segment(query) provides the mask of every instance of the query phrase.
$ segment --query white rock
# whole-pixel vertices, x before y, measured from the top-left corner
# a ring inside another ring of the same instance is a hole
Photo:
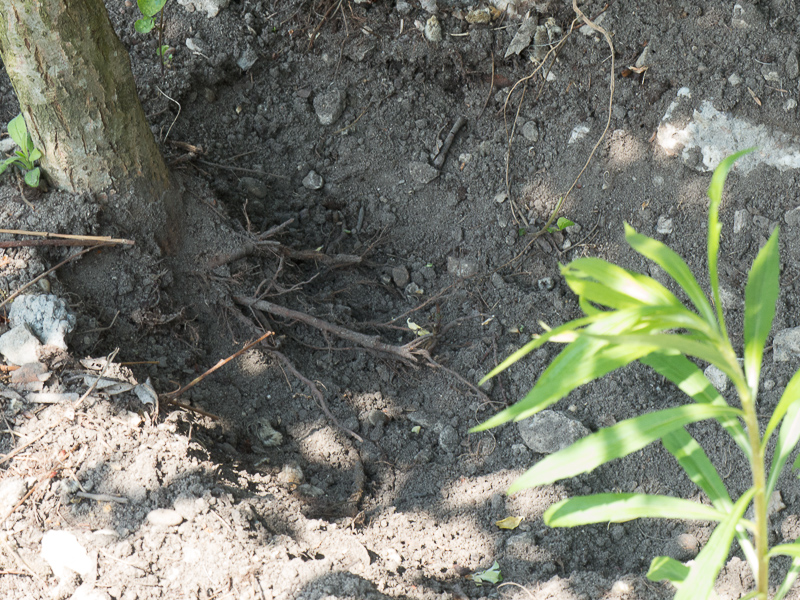
[[[535,452],[549,454],[567,447],[579,439],[589,434],[591,432],[579,422],[568,417],[558,412],[550,410],[544,410],[528,419],[518,422],[518,428],[521,436],[526,446]]]
[[[797,358],[800,353],[800,327],[795,327],[782,330],[775,335],[773,343],[773,362],[787,362],[794,358]]]
[[[589,133],[590,129],[587,125],[577,125],[572,131],[569,139],[567,143],[571,144],[585,137]]]
[[[657,233],[665,235],[671,234],[674,228],[673,224],[673,220],[663,215],[659,217],[657,223]]]
[[[733,230],[734,234],[738,234],[742,232],[746,227],[749,220],[749,214],[747,210],[742,209],[735,211],[734,215],[734,219]]]
[[[85,578],[94,570],[94,563],[83,546],[79,543],[75,535],[66,531],[52,530],[45,533],[42,539],[42,548],[41,553],[42,557],[50,566],[57,578],[61,579],[70,576],[70,572],[75,572]]]
[[[208,18],[213,18],[218,14],[220,10],[228,6],[231,0],[178,0],[179,4],[186,7],[190,11],[194,9],[206,12]]]
[[[438,19],[434,14],[427,21],[424,27],[424,33],[425,37],[429,42],[436,43],[441,42],[442,38],[442,32],[441,25]]]
[[[156,509],[149,512],[147,516],[147,521],[154,525],[167,527],[179,525],[183,520],[183,516],[177,510],[167,509]]]
[[[706,377],[717,390],[722,393],[728,388],[728,378],[720,369],[713,365],[711,365],[704,370],[704,374]]]
[[[41,346],[41,343],[31,332],[28,327],[24,325],[20,325],[11,329],[0,337],[0,352],[10,364],[19,365],[38,362],[37,351]]]
[[[737,86],[741,84],[742,83],[742,79],[738,74],[734,73],[732,73],[728,78],[728,82],[733,86]]]
[[[0,482],[0,514],[4,514],[16,505],[26,493],[27,487],[24,481],[21,477],[8,477]]]
[[[36,335],[43,344],[50,345],[66,350],[67,346],[65,339],[66,335],[72,331],[76,324],[76,318],[69,310],[65,301],[54,295],[49,294],[45,295],[22,295],[13,302],[9,315],[9,319],[13,328],[19,325],[28,325],[34,335]]]

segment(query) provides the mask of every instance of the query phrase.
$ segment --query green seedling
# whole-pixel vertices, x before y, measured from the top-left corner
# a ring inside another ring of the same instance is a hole
[[[547,233],[555,233],[563,230],[575,224],[574,222],[567,218],[563,217],[558,217],[557,221],[555,226],[551,226],[547,228]]]
[[[157,15],[163,10],[167,0],[137,0],[137,5],[143,17],[135,21],[134,26],[135,30],[139,33],[144,34],[148,33],[155,27]]]
[[[9,158],[0,163],[0,174],[4,173],[10,165],[17,165],[24,174],[24,180],[27,185],[34,188],[38,187],[40,182],[40,168],[35,166],[35,162],[42,157],[42,153],[39,149],[35,148],[30,134],[27,129],[23,116],[20,114],[9,122],[8,127],[9,134],[13,141],[21,148],[15,152],[15,156]]]
[[[479,586],[480,586],[484,583],[496,584],[502,581],[502,576],[498,562],[496,560],[489,569],[477,572],[467,577]]]
[[[560,527],[628,521],[642,517],[708,521],[716,525],[708,541],[693,563],[686,565],[666,556],[652,560],[647,577],[655,581],[667,580],[677,588],[676,599],[697,600],[714,597],[713,586],[735,539],[752,571],[756,588],[744,598],[768,599],[770,558],[781,556],[792,558],[791,567],[772,598],[784,599],[800,572],[800,540],[769,547],[768,503],[781,473],[800,436],[800,371],[793,376],[771,414],[768,406],[756,404],[765,343],[772,326],[779,290],[778,228],[755,257],[745,289],[743,365],[730,341],[720,299],[718,264],[721,228],[719,210],[725,178],[736,160],[751,149],[729,156],[715,170],[709,187],[708,246],[707,264],[711,301],[683,260],[667,246],[625,225],[625,239],[636,252],[659,265],[685,293],[686,305],[656,280],[596,258],[581,258],[561,267],[562,275],[577,297],[585,316],[545,332],[514,353],[485,377],[495,376],[547,341],[567,344],[524,398],[472,430],[479,431],[532,416],[566,396],[575,388],[637,360],[673,383],[694,401],[626,420],[587,436],[567,448],[542,459],[512,484],[509,493],[586,473],[603,464],[628,455],[659,440],[711,503],[703,504],[665,495],[607,493],[569,498],[550,507],[542,516],[547,526]],[[708,419],[717,420],[748,461],[753,485],[734,501],[709,457],[684,426]],[[729,405],[690,358],[713,364],[727,375],[738,394],[738,405]],[[766,450],[775,433],[777,438],[770,461]],[[759,413],[769,417],[768,423],[759,423]],[[752,518],[744,513],[752,503]]]

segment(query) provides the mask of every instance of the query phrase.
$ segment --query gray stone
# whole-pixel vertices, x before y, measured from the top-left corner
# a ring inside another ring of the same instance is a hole
[[[396,9],[398,13],[402,15],[407,15],[412,9],[412,5],[407,2],[403,0],[399,0],[396,4]]]
[[[713,365],[711,365],[704,370],[704,375],[719,392],[725,392],[728,386],[728,378],[720,369]]]
[[[795,226],[800,225],[800,207],[798,207],[793,209],[786,212],[784,216],[785,222],[790,226]]]
[[[0,337],[0,352],[5,358],[8,363],[16,365],[21,365],[38,362],[37,350],[42,346],[38,339],[33,335],[28,327],[24,325],[20,325],[11,329]]]
[[[417,425],[419,425],[428,429],[432,429],[435,424],[435,419],[430,415],[422,411],[416,411],[408,414],[407,417],[409,421]]]
[[[737,86],[741,84],[742,83],[742,79],[738,74],[734,73],[732,73],[728,78],[728,80],[729,84],[733,86]]]
[[[508,47],[505,54],[505,58],[514,55],[519,55],[519,53],[530,45],[538,24],[538,18],[536,15],[532,16],[528,15],[520,26]]]
[[[459,278],[467,278],[475,275],[478,271],[478,266],[476,262],[465,258],[460,258],[449,256],[447,259],[447,270],[449,274]]]
[[[528,121],[523,125],[522,130],[522,134],[528,141],[533,142],[537,142],[539,138],[539,134],[537,125],[535,121]]]
[[[436,179],[440,174],[437,169],[425,162],[413,161],[409,163],[409,172],[412,178],[417,182],[423,184],[427,184]]]
[[[262,199],[266,197],[268,193],[268,188],[261,180],[251,177],[242,177],[240,180],[238,185],[239,189],[249,196],[252,196],[259,199]]]
[[[388,415],[384,412],[380,410],[376,409],[372,409],[366,414],[366,419],[369,424],[373,426],[385,425],[389,420]]]
[[[800,327],[784,329],[776,334],[773,341],[773,362],[787,362],[800,356]]]
[[[65,336],[74,329],[76,324],[76,318],[68,309],[66,302],[54,295],[22,295],[13,302],[9,316],[12,327],[16,327],[20,325],[28,325],[32,333],[37,336],[43,344],[55,346],[66,351],[67,347]]]
[[[324,185],[324,181],[323,177],[313,170],[308,172],[308,173],[302,181],[302,185],[307,189],[312,190],[317,190],[321,189]]]
[[[247,47],[240,56],[237,60],[237,64],[243,71],[247,71],[254,65],[258,58],[258,54],[252,47]]]
[[[437,17],[433,14],[427,21],[424,28],[424,33],[425,37],[429,42],[434,43],[442,42],[442,32],[441,25]]]
[[[189,10],[197,10],[206,12],[208,18],[213,18],[218,14],[220,10],[228,6],[231,0],[178,0],[179,4],[186,7]]]
[[[444,450],[450,454],[454,454],[457,450],[460,444],[460,437],[454,427],[448,424],[443,427],[439,435],[439,446]]]
[[[404,266],[398,266],[391,269],[391,274],[392,280],[398,288],[404,288],[410,281],[410,275],[407,268]]]
[[[753,222],[755,226],[765,230],[769,229],[770,223],[769,219],[763,216],[759,215],[755,215],[753,218]]]
[[[420,4],[421,8],[430,14],[438,14],[438,9],[437,5],[436,0],[420,0]]]
[[[4,514],[16,505],[26,493],[27,487],[24,481],[21,477],[8,477],[0,482],[0,514]]]
[[[183,522],[184,518],[178,510],[168,509],[157,509],[150,511],[147,515],[147,521],[153,525],[167,527],[176,526]]]
[[[346,104],[346,95],[344,91],[337,88],[333,88],[325,92],[314,97],[313,103],[315,111],[319,120],[322,125],[331,125],[340,118],[344,111]]]
[[[491,276],[490,280],[495,289],[501,289],[505,287],[506,283],[503,277],[499,273],[495,272]]]
[[[735,211],[734,215],[734,219],[733,230],[734,234],[738,234],[745,230],[747,223],[749,214],[747,210],[742,209]]]
[[[193,52],[201,53],[205,53],[206,50],[205,45],[201,39],[196,37],[191,37],[186,39],[185,43],[188,49]]]
[[[556,411],[544,410],[528,419],[518,422],[518,429],[525,444],[534,452],[546,454],[554,453],[567,447],[579,439],[589,434],[589,430],[580,423]]]
[[[673,221],[672,219],[662,215],[663,216],[659,216],[656,229],[659,234],[667,235],[673,233]]]
[[[694,559],[698,554],[700,545],[698,540],[694,535],[687,533],[682,533],[671,539],[667,544],[667,555],[676,560],[683,562]]]

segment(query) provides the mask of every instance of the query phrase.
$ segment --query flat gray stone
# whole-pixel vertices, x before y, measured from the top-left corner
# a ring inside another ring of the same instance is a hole
[[[425,162],[413,161],[409,163],[409,172],[412,178],[417,182],[423,184],[427,184],[436,179],[440,174],[438,170]]]
[[[26,325],[20,325],[11,329],[0,337],[0,352],[5,358],[8,363],[16,365],[21,365],[38,362],[37,351],[42,345]]]
[[[260,199],[262,199],[266,197],[268,193],[268,189],[265,183],[258,179],[251,177],[242,177],[240,180],[238,185],[239,189],[248,195]]]
[[[734,234],[738,234],[742,232],[746,227],[748,223],[749,218],[749,214],[747,210],[742,209],[735,211],[734,215],[734,219],[733,230]]]
[[[795,226],[800,225],[800,207],[790,210],[785,213],[784,218],[785,222],[790,226]]]
[[[213,18],[218,14],[220,10],[228,6],[231,0],[178,0],[179,4],[186,7],[188,11],[194,10],[206,12],[208,18]]]
[[[537,125],[535,121],[528,121],[523,125],[522,130],[523,137],[527,140],[531,142],[537,142],[539,138],[539,133]]]
[[[450,454],[454,454],[458,449],[460,445],[460,437],[454,427],[448,424],[443,427],[439,435],[439,446],[444,450]]]
[[[725,392],[728,386],[728,377],[720,369],[713,365],[709,365],[704,371],[704,375],[719,392]]]
[[[550,454],[566,448],[579,439],[589,434],[589,430],[580,423],[558,412],[550,410],[544,410],[528,419],[518,422],[518,428],[521,436],[526,446],[537,453]]]
[[[404,288],[410,281],[410,275],[408,269],[404,266],[398,266],[391,269],[391,276],[394,283],[398,288]]]
[[[318,118],[322,125],[330,125],[340,118],[344,111],[346,104],[346,93],[336,87],[316,96],[313,101],[313,105]]]
[[[63,299],[51,294],[45,295],[22,295],[13,302],[9,315],[9,319],[13,328],[22,325],[28,325],[32,333],[37,336],[43,344],[55,346],[64,350],[68,349],[65,338],[76,326],[76,318],[68,309],[67,303]]]
[[[782,330],[775,335],[773,343],[773,362],[787,362],[800,356],[800,327],[795,327]]]
[[[659,216],[657,224],[657,233],[665,235],[671,234],[673,231],[673,220],[665,216]]]
[[[475,275],[478,271],[478,266],[475,261],[465,258],[460,258],[449,256],[447,259],[447,270],[449,274],[459,278],[466,278]]]

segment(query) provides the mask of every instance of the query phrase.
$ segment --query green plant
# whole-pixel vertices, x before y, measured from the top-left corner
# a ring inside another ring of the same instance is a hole
[[[24,180],[27,185],[34,188],[38,187],[40,182],[40,168],[33,164],[42,157],[42,153],[39,149],[35,148],[30,134],[27,129],[23,116],[20,114],[9,122],[8,127],[9,134],[13,141],[19,146],[20,150],[15,151],[15,156],[9,158],[0,163],[0,174],[4,173],[10,165],[16,164],[20,168],[24,175]]]
[[[556,222],[556,226],[551,226],[547,228],[547,233],[555,233],[559,231],[562,231],[568,227],[573,226],[575,223],[569,219],[564,217],[559,217]]]
[[[143,17],[135,21],[134,26],[135,30],[139,33],[145,34],[150,32],[154,28],[156,16],[163,10],[167,0],[137,0],[137,5]]]
[[[677,589],[678,600],[713,598],[713,586],[735,538],[753,572],[756,588],[744,598],[767,599],[770,558],[787,555],[793,562],[774,598],[783,599],[800,573],[800,541],[768,547],[768,502],[779,476],[800,437],[800,371],[791,378],[761,435],[756,404],[764,348],[774,317],[779,288],[778,232],[777,228],[757,255],[748,276],[745,293],[743,366],[730,341],[720,301],[718,262],[721,228],[719,210],[724,181],[735,160],[752,149],[727,157],[714,172],[709,188],[708,251],[709,300],[685,262],[666,245],[638,233],[626,223],[624,236],[633,249],[666,271],[691,301],[690,309],[656,280],[595,258],[582,258],[560,268],[566,281],[578,297],[585,316],[546,332],[515,352],[485,377],[484,382],[548,341],[567,344],[524,398],[473,429],[478,432],[512,420],[525,419],[558,401],[574,389],[636,360],[651,367],[696,402],[645,414],[603,429],[540,461],[513,483],[508,493],[579,475],[659,440],[707,497],[711,506],[662,495],[608,493],[570,498],[553,505],[544,514],[545,523],[556,528],[596,523],[622,522],[640,518],[661,518],[712,521],[718,525],[691,567],[667,557],[654,558],[647,576],[654,581],[669,580]],[[684,426],[706,419],[716,419],[747,458],[753,485],[734,502],[708,456]],[[690,357],[711,363],[724,372],[734,385],[741,405],[729,406]],[[767,444],[777,431],[777,440],[771,461],[767,466]],[[743,516],[752,501],[753,519]]]

